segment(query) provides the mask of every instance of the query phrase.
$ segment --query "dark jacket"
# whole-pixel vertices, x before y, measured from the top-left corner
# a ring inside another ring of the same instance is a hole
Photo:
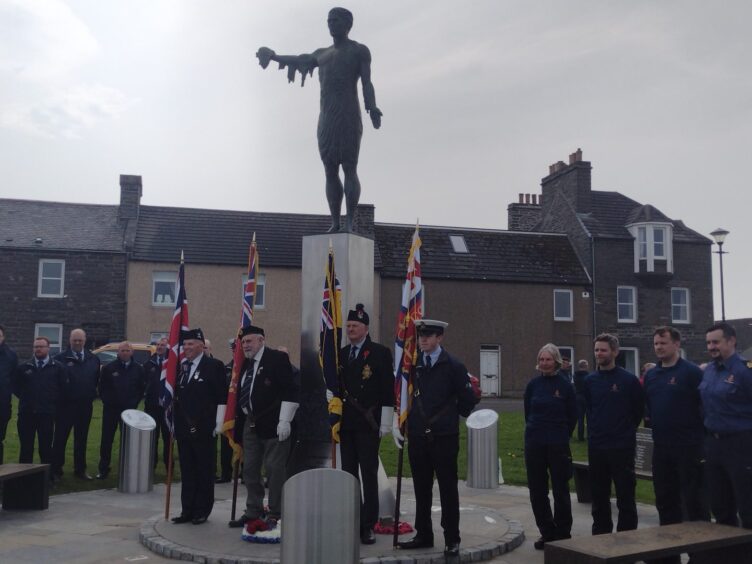
[[[547,445],[568,444],[570,436],[577,422],[577,407],[574,389],[566,377],[559,373],[553,376],[546,376],[540,375],[532,379],[526,387],[524,397],[524,411],[526,424],[525,431],[525,438],[526,444]]]
[[[16,353],[5,343],[0,344],[0,420],[6,420],[11,418],[11,400],[13,379],[18,365],[18,359]]]
[[[145,384],[143,367],[132,359],[127,368],[119,358],[102,367],[99,388],[99,394],[103,403],[123,410],[136,408],[143,397]]]
[[[257,436],[262,439],[269,439],[277,436],[277,427],[279,420],[281,402],[300,402],[296,394],[293,379],[293,370],[287,353],[265,347],[260,360],[250,397]],[[237,412],[236,427],[244,424],[246,417],[242,410],[242,406],[238,406]],[[247,358],[241,368],[241,378],[250,365]]]
[[[55,359],[67,368],[69,376],[69,392],[68,397],[72,402],[81,401],[93,401],[97,396],[97,390],[100,374],[100,361],[98,357],[94,355],[89,351],[84,351],[84,356],[83,361],[80,361],[75,353],[69,348],[67,350],[57,355]]]
[[[422,437],[428,434],[437,435],[455,435],[459,433],[459,416],[467,417],[477,402],[474,395],[466,367],[455,357],[442,349],[437,361],[429,370],[425,370],[423,355],[419,355],[413,386],[413,402],[408,417],[408,431],[410,439]],[[430,426],[430,433],[425,432]]]
[[[585,377],[585,397],[588,420],[588,440],[590,448],[611,449],[636,448],[636,429],[644,415],[644,400],[643,389],[635,375],[618,366],[611,370],[598,370]]]
[[[161,385],[161,367],[157,355],[153,354],[150,358],[143,366],[145,379],[145,408],[150,409],[154,409],[159,407],[159,401]]]
[[[584,370],[578,370],[574,372],[573,379],[573,383],[575,391],[577,395],[584,395],[584,383],[585,379],[589,373]]]
[[[224,365],[219,361],[204,354],[192,376],[186,383],[178,374],[177,391],[175,405],[175,435],[178,440],[203,439],[211,437],[216,425],[216,418],[217,406],[226,404],[227,390]]]
[[[13,385],[13,392],[19,399],[19,414],[56,415],[62,403],[67,400],[68,384],[68,371],[64,365],[52,359],[40,370],[37,366],[37,359],[33,358],[17,367]]]
[[[340,380],[342,387],[343,409],[341,431],[377,432],[381,421],[381,407],[394,405],[394,379],[392,354],[388,348],[371,340],[368,335],[355,360],[349,361],[351,344],[341,349],[340,358],[341,365]]]

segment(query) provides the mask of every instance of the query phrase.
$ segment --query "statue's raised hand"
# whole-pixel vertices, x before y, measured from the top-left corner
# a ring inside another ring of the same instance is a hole
[[[266,47],[260,47],[256,54],[260,65],[263,69],[267,68],[269,63],[276,54],[273,50]]]

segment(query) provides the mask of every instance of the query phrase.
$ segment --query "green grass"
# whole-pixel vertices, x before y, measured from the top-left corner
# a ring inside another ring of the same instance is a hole
[[[527,486],[526,472],[524,458],[524,417],[522,413],[501,413],[500,417],[498,435],[498,451],[502,466],[502,472],[505,484],[523,486]],[[397,474],[397,450],[392,440],[385,438],[381,443],[380,455],[386,471],[388,475],[393,476]],[[463,422],[460,426],[460,451],[458,459],[458,474],[461,479],[465,479],[467,472],[467,451],[466,428]],[[652,482],[644,480],[637,480],[636,497],[638,501],[654,505],[655,499]],[[587,442],[580,442],[575,439],[570,442],[573,460],[588,461]],[[403,476],[411,476],[409,464],[405,455]],[[570,490],[574,492],[574,481],[570,480]]]
[[[527,486],[524,458],[524,418],[522,413],[502,413],[500,416],[498,438],[498,452],[501,459],[503,477],[506,484],[512,485]],[[117,487],[119,462],[119,433],[116,433],[112,451],[111,474],[106,480],[83,481],[73,477],[73,434],[71,433],[67,446],[63,480],[55,485],[51,493],[56,494]],[[87,447],[87,467],[90,474],[96,474],[99,457],[99,448],[101,436],[102,401],[95,400]],[[5,442],[5,462],[14,462],[18,461],[19,447],[18,434],[16,425],[17,401],[14,397],[13,404],[13,418],[9,421]],[[395,476],[397,472],[397,450],[391,437],[386,437],[381,441],[380,456],[388,475]],[[463,422],[460,426],[460,450],[458,458],[458,472],[460,479],[465,479],[467,472],[467,451],[466,428]],[[638,479],[636,493],[637,500],[645,503],[654,504],[655,500],[652,482]],[[587,443],[572,440],[570,444],[573,460],[587,460]],[[154,483],[163,483],[166,479],[166,472],[160,459],[154,478]],[[411,477],[407,453],[405,453],[402,476]],[[180,471],[175,448],[175,456],[174,481],[180,481]],[[33,460],[39,463],[37,451]],[[570,483],[570,489],[574,491],[573,479]]]

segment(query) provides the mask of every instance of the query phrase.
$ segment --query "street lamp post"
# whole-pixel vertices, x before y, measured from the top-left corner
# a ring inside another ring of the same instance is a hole
[[[711,233],[712,236],[719,250],[715,252],[719,255],[720,273],[721,300],[722,310],[722,321],[725,321],[725,303],[724,288],[723,265],[723,254],[729,254],[723,250],[723,245],[726,237],[729,233],[729,231],[719,228]]]

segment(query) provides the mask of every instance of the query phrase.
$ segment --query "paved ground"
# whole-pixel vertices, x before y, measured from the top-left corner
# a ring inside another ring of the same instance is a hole
[[[151,494],[122,494],[113,489],[53,496],[48,511],[0,511],[0,561],[5,564],[33,563],[170,562],[140,545],[138,538],[140,528],[145,521],[164,511],[165,486],[159,484]],[[521,522],[527,539],[520,547],[510,553],[499,556],[493,562],[511,564],[543,564],[543,553],[533,549],[532,542],[539,536],[531,514],[527,489],[503,485],[494,490],[470,490],[460,483],[461,504],[491,508],[507,518]],[[574,524],[573,535],[589,535],[591,520],[588,506],[573,501]],[[209,523],[201,526],[183,525],[186,529],[206,537],[208,543],[213,541],[209,526],[223,526],[229,515],[214,513]],[[657,526],[657,516],[654,506],[638,505],[640,526]],[[231,495],[230,485],[223,485],[216,488],[217,500],[228,500]],[[172,500],[173,515],[179,510],[179,485],[173,489]],[[438,530],[438,516],[434,523]]]

